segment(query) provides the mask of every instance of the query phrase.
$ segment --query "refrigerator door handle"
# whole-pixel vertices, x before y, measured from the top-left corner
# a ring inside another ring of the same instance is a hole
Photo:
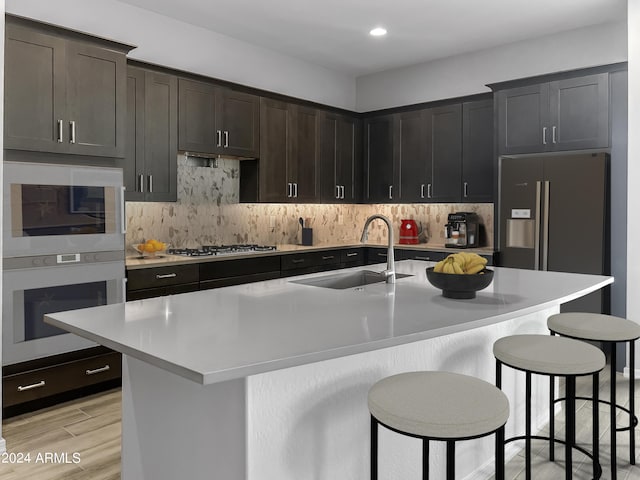
[[[541,196],[541,181],[536,181],[536,192],[535,215],[536,220],[535,223],[534,250],[534,270],[540,270],[540,240],[541,220],[540,216]]]
[[[547,272],[548,269],[549,238],[549,220],[550,198],[550,181],[545,181],[544,190],[543,218],[542,255],[542,269]]]

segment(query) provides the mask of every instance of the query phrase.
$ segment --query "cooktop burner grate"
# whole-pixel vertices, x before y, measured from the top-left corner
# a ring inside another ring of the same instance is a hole
[[[275,246],[251,244],[238,244],[234,245],[204,245],[198,248],[183,248],[179,249],[173,248],[166,252],[173,255],[188,256],[192,257],[201,256],[227,255],[245,253],[254,253],[277,250]]]

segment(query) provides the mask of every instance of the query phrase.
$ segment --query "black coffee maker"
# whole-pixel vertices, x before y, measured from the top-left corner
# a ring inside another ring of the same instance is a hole
[[[467,248],[478,247],[479,241],[479,218],[477,214],[472,212],[458,212],[448,214],[448,222],[445,226],[445,247],[460,248]]]

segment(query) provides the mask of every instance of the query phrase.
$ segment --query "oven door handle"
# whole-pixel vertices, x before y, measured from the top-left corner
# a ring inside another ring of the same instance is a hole
[[[122,186],[121,189],[120,207],[121,223],[122,234],[126,234],[127,230],[126,212],[125,203],[125,193],[126,187]]]

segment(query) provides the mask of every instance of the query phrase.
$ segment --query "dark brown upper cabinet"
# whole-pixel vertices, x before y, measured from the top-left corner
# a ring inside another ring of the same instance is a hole
[[[319,201],[320,112],[312,108],[266,98],[262,98],[260,108],[260,139],[261,151],[258,163],[259,175],[259,202],[291,202],[310,203]]]
[[[180,78],[179,83],[179,150],[254,158],[259,157],[260,119],[260,108],[259,97],[208,83]]]
[[[460,202],[462,159],[462,105],[458,103],[431,109],[431,148],[432,168],[430,196],[427,197],[429,202]]]
[[[10,149],[109,157],[123,157],[125,153],[126,93],[126,53],[131,47],[75,34],[69,38],[48,28],[42,30],[25,22],[7,19],[5,46],[5,120],[4,147]]]
[[[597,148],[605,148],[609,146],[609,89],[608,72],[579,77],[569,78],[497,91],[496,97],[498,116],[498,148],[500,154],[532,153]]]
[[[394,144],[398,135],[394,135],[395,115],[390,114],[365,119],[363,129],[365,181],[364,192],[365,201],[369,203],[388,203],[399,200],[399,193],[394,191],[394,186],[398,184],[396,180],[397,170],[394,154]]]
[[[494,186],[496,158],[494,151],[494,109],[493,100],[482,100],[462,103],[462,202],[490,203],[494,201]]]
[[[177,120],[178,116],[177,77],[163,73],[129,66],[127,80],[127,143],[126,156],[123,166],[126,200],[135,201],[177,201]]]
[[[320,158],[322,179],[321,184],[321,202],[326,203],[353,203],[359,200],[361,180],[360,157],[361,159],[361,124],[359,119],[336,113],[324,112],[321,117],[321,149]]]

